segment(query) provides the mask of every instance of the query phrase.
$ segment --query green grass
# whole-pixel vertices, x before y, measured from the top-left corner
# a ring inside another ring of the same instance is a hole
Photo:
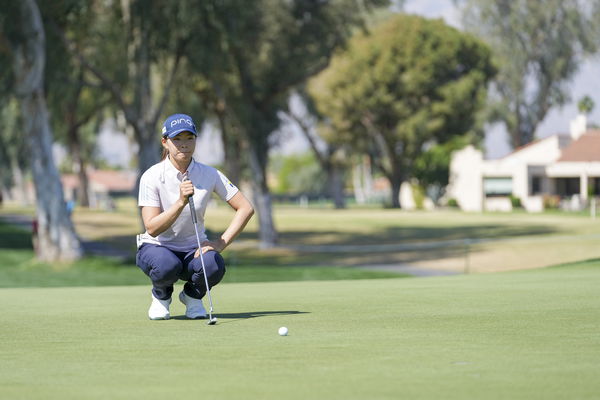
[[[31,244],[31,235],[25,230],[0,222],[0,288],[19,287],[101,286],[130,285],[149,285],[149,279],[135,266],[134,262],[122,262],[108,257],[88,256],[71,264],[51,264],[40,262],[35,259]],[[311,266],[302,266],[284,267],[257,265],[239,265],[235,263],[229,263],[228,271],[223,282],[293,281],[298,280],[371,279],[407,276],[391,272],[373,271],[358,268]]]
[[[597,372],[600,368],[600,295],[600,262],[596,260],[571,266],[518,272],[420,279],[405,279],[221,284],[213,292],[218,323],[215,327],[182,318],[184,307],[176,301],[172,306],[173,320],[149,321],[146,316],[150,296],[148,287],[46,288],[0,289],[3,316],[0,328],[0,397],[8,399],[153,399],[197,397],[211,399],[559,399],[596,399],[600,390]],[[277,336],[279,326],[289,327],[289,337]]]
[[[375,264],[405,264],[426,268],[463,272],[467,263],[464,244],[427,250],[404,251],[366,251],[361,245],[407,245],[415,243],[469,239],[490,241],[469,246],[469,271],[474,272],[491,272],[540,267],[600,257],[600,247],[596,244],[600,236],[600,224],[586,215],[574,213],[556,212],[533,214],[523,212],[505,213],[466,213],[450,210],[438,210],[430,212],[410,212],[391,209],[351,207],[345,210],[335,210],[324,208],[306,208],[276,205],[274,209],[274,218],[282,245],[305,246],[302,251],[280,247],[257,251],[257,217],[253,218],[239,238],[223,253],[233,267],[248,267],[261,266],[276,267],[287,266],[298,268],[305,266],[363,266]],[[135,252],[134,236],[141,230],[137,208],[133,199],[124,198],[117,201],[118,209],[114,212],[76,208],[73,217],[78,234],[87,240],[97,240],[128,252],[133,260]],[[222,233],[234,214],[227,204],[207,209],[207,228],[214,234]],[[33,210],[17,205],[8,205],[0,210],[0,214],[31,214]],[[343,245],[351,250],[342,253],[326,252],[308,246]]]

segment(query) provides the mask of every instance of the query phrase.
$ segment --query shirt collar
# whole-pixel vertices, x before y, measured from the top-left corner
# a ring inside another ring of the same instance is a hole
[[[175,167],[171,161],[168,155],[163,162],[163,165],[165,177],[174,178],[178,179],[179,181],[183,181],[183,174]],[[194,168],[195,161],[192,156],[191,161],[186,171],[189,178],[191,173]]]

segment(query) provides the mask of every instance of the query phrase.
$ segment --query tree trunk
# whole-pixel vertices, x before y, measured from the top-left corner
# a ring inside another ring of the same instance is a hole
[[[160,150],[158,138],[157,138],[153,128],[148,126],[144,127],[140,122],[136,124],[132,124],[134,129],[134,134],[139,147],[138,154],[138,172],[136,180],[135,190],[133,194],[136,199],[139,192],[139,185],[142,174],[148,169],[160,160]],[[140,218],[139,220],[141,228],[145,230],[144,224],[141,215],[141,208],[138,208]]]
[[[393,179],[390,183],[391,183],[391,207],[394,208],[400,208],[401,206],[399,197],[401,184],[402,184],[402,181]]]
[[[273,218],[272,203],[271,195],[266,182],[266,172],[259,161],[260,157],[257,153],[255,145],[248,142],[249,158],[252,178],[251,180],[254,204],[259,220],[259,229],[260,249],[270,248],[276,245],[278,241],[278,237]]]
[[[12,176],[14,183],[14,188],[10,191],[12,195],[10,199],[19,203],[29,205],[27,204],[31,204],[31,199],[28,192],[27,187],[24,176],[25,175],[23,169],[17,160],[14,158],[11,162],[11,170]]]
[[[353,187],[354,197],[357,204],[366,204],[366,198],[363,186],[361,176],[362,178],[362,166],[359,164],[352,166],[352,175]]]
[[[141,127],[137,126],[134,130],[138,131],[135,136],[138,136],[137,142],[139,146],[138,154],[139,164],[138,168],[140,177],[146,170],[158,162],[160,159],[159,132],[154,132],[154,128],[150,127]],[[142,129],[146,130],[143,132],[139,132]]]
[[[22,42],[16,44],[14,68],[17,92],[20,102],[25,134],[29,139],[37,206],[38,234],[37,254],[39,259],[46,261],[69,261],[82,257],[82,247],[76,235],[65,205],[62,184],[52,156],[52,134],[49,123],[45,97],[43,89],[43,81],[45,57],[45,37],[40,13],[35,0],[22,0],[21,5],[21,18],[20,25],[23,31]]]
[[[77,166],[79,181],[79,189],[77,192],[77,201],[80,206],[89,208],[89,182],[87,174],[87,170],[81,146],[81,141],[79,133],[83,120],[80,124],[77,119],[79,111],[79,103],[83,86],[83,79],[84,69],[80,68],[78,74],[78,80],[74,92],[66,113],[67,127],[67,138],[73,164]]]
[[[235,126],[233,129],[229,129],[224,109],[217,106],[215,109],[216,114],[218,118],[224,152],[224,167],[226,175],[230,181],[236,185],[240,185],[241,167],[242,167],[240,155],[243,154],[239,132],[237,132]]]
[[[329,192],[334,204],[335,209],[344,209],[346,206],[344,192],[344,172],[340,166],[335,163],[328,163],[327,174]]]
[[[387,175],[391,185],[391,204],[392,208],[401,208],[400,196],[400,192],[401,186],[405,179],[401,163],[396,159],[391,159],[391,171]]]
[[[79,158],[76,162],[78,163],[79,169],[78,173],[79,179],[80,189],[78,193],[78,201],[79,205],[86,208],[90,206],[89,195],[89,178],[87,172],[87,166],[80,153]]]
[[[371,162],[368,156],[361,156],[358,163],[352,167],[352,172],[353,188],[355,200],[358,204],[366,204],[374,198],[373,184]]]
[[[85,162],[82,153],[79,135],[79,129],[76,121],[75,120],[75,111],[68,113],[67,119],[69,124],[68,129],[68,139],[71,156],[73,163],[78,167],[79,187],[77,201],[80,206],[85,207],[89,207],[89,182],[87,174]]]

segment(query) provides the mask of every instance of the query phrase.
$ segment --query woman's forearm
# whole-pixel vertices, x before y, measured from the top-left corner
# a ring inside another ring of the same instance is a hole
[[[223,234],[221,235],[221,239],[226,247],[235,239],[244,228],[254,213],[254,209],[250,206],[240,208],[236,211],[232,219],[230,224]]]
[[[156,215],[149,218],[144,218],[145,224],[147,231],[151,236],[155,237],[167,230],[175,221],[179,216],[187,204],[180,200],[173,204],[170,208]]]

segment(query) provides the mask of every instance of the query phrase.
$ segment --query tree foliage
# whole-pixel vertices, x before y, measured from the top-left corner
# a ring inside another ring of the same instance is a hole
[[[392,187],[392,206],[400,206],[398,196],[401,182],[414,175],[414,161],[428,148],[448,141],[455,136],[473,133],[477,112],[484,103],[487,83],[494,74],[489,48],[473,37],[447,26],[440,20],[429,20],[416,16],[398,15],[366,34],[359,34],[350,41],[347,50],[334,57],[330,66],[311,82],[309,90],[322,114],[326,115],[336,135],[333,140],[349,144],[357,151],[371,154],[375,165],[384,173]]]
[[[467,28],[481,37],[492,47],[499,70],[492,93],[490,116],[493,121],[500,121],[506,126],[513,148],[532,142],[537,127],[551,108],[565,104],[569,99],[567,85],[574,76],[586,52],[593,51],[597,45],[597,22],[588,16],[592,15],[591,2],[579,0],[551,0],[541,1],[519,0],[465,0],[463,22]]]
[[[187,57],[196,68],[204,73],[213,93],[213,98],[220,99],[227,109],[226,115],[233,120],[244,146],[252,172],[251,176],[255,207],[258,211],[261,245],[266,248],[276,243],[277,236],[272,217],[270,194],[266,174],[269,159],[268,155],[274,133],[280,125],[279,111],[286,108],[289,95],[294,88],[304,84],[306,80],[326,67],[334,50],[342,46],[355,28],[363,23],[365,12],[374,7],[388,4],[387,0],[318,1],[310,0],[281,1],[277,0],[259,0],[245,3],[245,7],[239,7],[239,2],[234,0],[208,1],[203,21],[211,33],[212,40],[205,44],[212,46],[208,53],[213,59],[206,59],[206,53],[199,51],[190,51]],[[198,44],[195,40],[191,46]]]
[[[276,157],[272,163],[272,170],[276,175],[277,181],[277,185],[274,189],[277,193],[282,194],[301,195],[301,194],[324,195],[326,190],[326,178],[323,170],[312,153]]]
[[[578,108],[579,112],[586,114],[587,114],[591,113],[595,106],[595,104],[592,98],[586,95],[578,101]]]

